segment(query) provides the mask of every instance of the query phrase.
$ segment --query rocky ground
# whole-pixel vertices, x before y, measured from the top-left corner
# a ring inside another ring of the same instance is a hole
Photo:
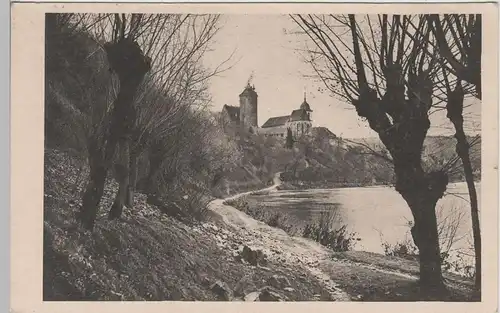
[[[298,269],[302,272],[311,275],[322,284],[323,291],[327,293],[329,298],[335,301],[416,301],[420,300],[459,301],[478,301],[479,295],[472,291],[473,284],[471,280],[449,273],[444,274],[449,290],[448,294],[438,294],[420,289],[417,281],[419,269],[417,262],[396,257],[390,257],[361,251],[333,252],[320,244],[304,238],[291,236],[284,231],[255,220],[243,212],[223,203],[239,196],[234,196],[228,199],[212,201],[209,208],[217,218],[218,224],[230,229],[230,234],[238,234],[237,240],[244,242],[256,250],[260,251],[271,261]],[[279,183],[263,191],[272,192]]]
[[[453,277],[447,277],[451,292],[448,296],[424,295],[416,283],[418,268],[416,262],[360,252],[334,253],[314,242],[303,238],[289,236],[285,232],[255,220],[234,208],[223,204],[226,199],[216,199],[209,204],[207,218],[202,222],[183,222],[161,213],[159,209],[146,203],[146,197],[140,194],[136,196],[134,210],[126,209],[121,220],[108,221],[106,216],[118,186],[111,180],[107,184],[94,232],[82,230],[74,218],[80,204],[82,185],[78,169],[67,155],[51,151],[46,153],[44,223],[44,301],[93,300],[168,300],[191,301],[216,300],[227,301],[360,301],[457,300],[476,300],[470,291],[471,282]],[[280,182],[276,177],[273,185],[262,192],[272,192]]]
[[[296,265],[287,261],[287,252],[280,249],[277,243],[272,250],[262,250],[254,245],[259,235],[254,236],[251,231],[236,231],[222,222],[218,215],[209,213],[206,222],[183,222],[161,213],[159,209],[146,203],[146,196],[137,194],[134,209],[125,209],[121,220],[107,221],[107,214],[117,189],[116,183],[110,180],[106,185],[94,232],[83,231],[74,218],[81,203],[81,194],[84,180],[74,160],[59,152],[51,151],[46,153],[44,212],[44,301],[89,300],[174,300],[201,301],[205,300],[256,301],[280,301],[337,300],[324,287],[324,282]]]

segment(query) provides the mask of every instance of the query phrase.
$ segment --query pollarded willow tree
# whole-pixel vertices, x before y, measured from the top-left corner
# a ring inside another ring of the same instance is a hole
[[[420,285],[435,290],[442,290],[444,286],[442,275],[439,241],[435,208],[438,200],[444,195],[449,180],[445,171],[425,172],[422,166],[422,152],[424,140],[430,127],[429,115],[436,93],[440,92],[436,87],[438,57],[431,47],[433,37],[424,16],[379,15],[375,16],[296,15],[290,16],[305,34],[311,44],[308,49],[310,57],[309,62],[317,75],[329,91],[354,106],[358,115],[367,120],[370,128],[376,132],[392,158],[396,180],[395,189],[406,201],[413,215],[414,225],[411,230],[414,243],[419,248],[420,270]]]
[[[102,130],[93,132],[87,146],[90,169],[90,177],[83,199],[79,217],[84,227],[89,229],[93,228],[105,181],[109,169],[113,167],[120,188],[108,215],[110,219],[120,218],[124,205],[132,206],[133,202],[133,191],[137,176],[136,171],[137,157],[153,142],[153,138],[169,132],[170,128],[164,125],[181,124],[178,112],[196,104],[199,89],[194,87],[211,75],[200,70],[199,61],[208,44],[217,30],[218,15],[146,14],[87,14],[73,16],[73,20],[78,22],[79,27],[90,34],[99,43],[106,53],[110,70],[116,78],[118,85],[110,82],[110,86],[117,89],[113,103],[102,121]],[[176,122],[172,124],[173,116],[177,117]]]
[[[475,289],[481,289],[481,243],[478,198],[474,180],[473,170],[469,151],[471,144],[467,139],[464,129],[464,96],[471,94],[481,100],[482,95],[481,84],[481,64],[482,26],[480,14],[453,14],[449,15],[427,15],[428,24],[436,39],[436,48],[442,57],[440,62],[443,79],[443,87],[446,93],[446,104],[447,116],[455,128],[456,151],[461,160],[469,193],[475,257]],[[473,86],[473,91],[469,87]]]
[[[211,15],[191,15],[186,17],[176,16],[183,19],[184,26],[177,32],[168,38],[169,42],[155,60],[157,71],[148,75],[136,100],[138,115],[131,153],[131,190],[135,189],[137,178],[137,159],[146,151],[149,161],[149,169],[146,192],[151,196],[155,197],[158,192],[157,178],[161,171],[167,171],[167,181],[176,178],[177,163],[185,147],[190,145],[189,136],[195,133],[189,126],[189,121],[196,116],[203,115],[207,108],[210,99],[207,82],[210,78],[227,69],[225,66],[232,56],[223,61],[215,69],[207,69],[203,67],[202,58],[209,48],[210,43],[218,30],[219,16]],[[133,198],[133,192],[129,192],[128,200],[131,204]]]
[[[433,14],[426,16],[430,27],[436,39],[436,47],[442,57],[445,61],[444,65],[448,72],[475,87],[475,95],[478,99],[482,99],[481,84],[481,64],[482,42],[482,19],[481,14],[453,14],[437,15]]]

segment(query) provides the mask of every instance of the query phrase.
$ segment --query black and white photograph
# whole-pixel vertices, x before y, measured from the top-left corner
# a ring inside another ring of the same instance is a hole
[[[283,14],[126,12],[118,11],[45,13],[44,19],[43,138],[43,301],[194,301],[285,302],[315,301],[338,302],[481,302],[486,272],[481,270],[484,233],[482,219],[482,101],[482,69],[489,64],[484,58],[483,15],[466,12],[417,14],[377,14],[297,13]],[[494,203],[485,209],[497,211]]]

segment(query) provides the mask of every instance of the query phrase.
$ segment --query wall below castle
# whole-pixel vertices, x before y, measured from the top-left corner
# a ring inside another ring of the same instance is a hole
[[[299,137],[305,135],[310,134],[312,127],[312,123],[309,121],[294,121],[292,122],[288,122],[285,126],[287,127],[285,128],[290,128],[294,137]]]
[[[287,129],[285,126],[276,126],[278,127],[259,128],[258,130],[258,134],[261,135],[275,137],[281,137],[285,138],[286,137]]]
[[[295,138],[310,134],[312,129],[312,123],[309,121],[296,121],[294,122],[289,122],[282,126],[263,128],[258,128],[258,133],[265,136],[280,137],[286,138],[288,128],[292,129],[292,134]]]

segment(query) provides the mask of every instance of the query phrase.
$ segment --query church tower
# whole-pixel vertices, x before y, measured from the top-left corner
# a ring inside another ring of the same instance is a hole
[[[290,128],[294,137],[297,138],[311,133],[312,125],[312,118],[311,114],[312,110],[306,98],[306,93],[304,93],[304,99],[299,109],[293,110],[287,123],[286,124],[287,128]]]
[[[309,104],[306,99],[306,92],[304,92],[304,98],[303,102],[300,107],[300,109],[305,110],[303,111],[307,112],[307,117],[311,122],[312,120],[312,116],[311,112],[314,112],[311,109]]]
[[[257,115],[257,100],[258,96],[255,90],[255,87],[248,84],[243,91],[239,96],[240,100],[240,124],[248,130],[251,128],[258,128]]]

